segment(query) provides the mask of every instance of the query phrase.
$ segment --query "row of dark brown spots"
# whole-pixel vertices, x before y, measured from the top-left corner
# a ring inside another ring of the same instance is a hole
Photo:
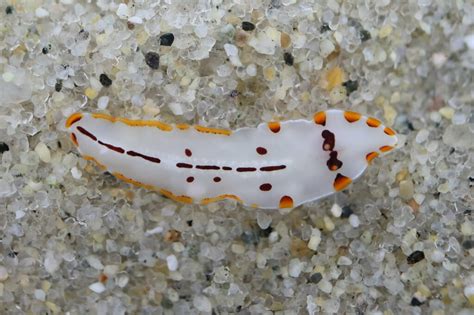
[[[186,180],[188,183],[192,183],[193,182],[195,178],[192,176],[190,176],[186,178]],[[222,180],[221,177],[217,176],[213,178],[213,181],[217,183],[221,181]]]
[[[275,166],[268,166],[262,167],[258,170],[263,171],[274,171],[281,170],[286,168],[286,165],[277,165]],[[219,170],[222,168],[221,167],[213,165],[196,165],[195,167],[196,169],[207,170]],[[240,167],[236,168],[237,173],[238,172],[252,172],[257,171],[257,168],[253,167]],[[193,164],[183,163],[178,163],[175,165],[179,168],[193,168]],[[222,169],[228,171],[232,170],[232,168],[227,166],[223,166]]]
[[[198,169],[205,170],[219,170],[220,168],[219,166],[211,165],[196,165],[197,170]]]
[[[343,163],[339,160],[337,158],[337,151],[334,151],[330,152],[330,157],[327,163],[328,168],[333,171],[337,170],[341,167]]]
[[[270,166],[262,167],[261,166],[260,171],[274,171],[281,170],[286,168],[286,165],[279,165],[277,166]]]
[[[252,167],[239,167],[235,170],[237,170],[237,172],[253,172],[257,170],[256,168]]]
[[[156,163],[160,163],[161,162],[159,158],[153,157],[146,155],[133,151],[127,151],[127,154],[131,156],[138,157],[142,158],[148,161]]]
[[[104,146],[108,148],[109,149],[122,154],[126,152],[125,151],[123,148],[106,143],[101,141],[97,139],[97,137],[90,132],[88,131],[84,128],[80,126],[77,127],[77,128],[79,132],[80,132],[94,141],[98,141],[99,144]],[[77,138],[76,140],[74,133],[73,135],[77,144]]]
[[[123,148],[119,147],[106,143],[103,142],[99,140],[98,143],[108,148],[109,149],[123,154],[126,151]]]
[[[107,143],[106,143],[96,139],[98,138],[90,132],[88,131],[84,128],[80,126],[77,127],[77,128],[79,132],[80,132],[94,141],[98,141],[99,144],[104,146],[108,148],[109,149],[122,154],[126,152],[123,148]],[[134,157],[139,157],[148,161],[155,163],[160,163],[161,161],[159,158],[146,155],[140,153],[135,151],[129,150],[131,151],[127,151],[127,154]]]
[[[261,155],[263,155],[267,154],[267,149],[266,149],[263,147],[259,147],[257,148],[256,149],[257,153]],[[192,156],[193,154],[190,149],[185,149],[184,152],[184,154],[188,157]],[[229,167],[226,167],[230,169],[229,170],[233,169]]]
[[[191,164],[185,163],[178,163],[175,165],[179,168],[192,168],[193,166]]]
[[[331,151],[334,149],[335,143],[335,137],[334,133],[333,133],[328,130],[323,130],[322,132],[322,136],[324,140],[322,147],[323,150],[326,151]]]
[[[80,132],[86,136],[90,138],[94,141],[97,141],[97,137],[95,136],[91,133],[82,127],[80,126],[77,127],[77,128],[79,131]]]

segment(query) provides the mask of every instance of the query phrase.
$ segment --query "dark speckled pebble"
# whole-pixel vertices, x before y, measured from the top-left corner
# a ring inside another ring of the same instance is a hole
[[[284,59],[285,63],[289,66],[293,66],[294,62],[294,58],[291,53],[286,52],[285,54],[284,52]]]
[[[310,277],[310,282],[315,284],[319,283],[322,279],[322,277],[321,273],[318,272],[313,274]]]
[[[331,30],[328,24],[324,23],[320,28],[320,33],[323,33]]]
[[[361,30],[359,34],[361,41],[363,42],[368,40],[371,39],[371,34],[366,30]]]
[[[348,80],[342,84],[346,89],[347,96],[351,95],[350,94],[358,89],[358,82],[357,80],[353,81],[352,80]]]
[[[260,237],[264,237],[264,238],[269,236],[273,230],[273,229],[270,225],[268,228],[264,229],[260,229],[259,231],[259,235]]]
[[[346,206],[342,208],[341,218],[349,218],[353,213],[352,209],[348,206]]]
[[[0,142],[0,154],[5,153],[3,152],[9,151],[9,147],[6,143],[2,142]]]
[[[145,56],[145,61],[147,65],[151,68],[155,70],[159,68],[159,64],[160,58],[159,54],[154,52],[148,52]]]
[[[252,23],[247,21],[243,21],[245,22],[242,22],[242,29],[245,31],[251,31],[255,29],[255,25]]]
[[[473,248],[474,248],[474,240],[467,240],[463,242],[462,245],[465,250],[469,250]]]
[[[112,84],[112,80],[106,75],[108,74],[102,73],[99,78],[100,82],[104,87],[108,87]]]
[[[165,46],[171,46],[173,44],[174,40],[174,35],[171,33],[166,33],[160,36],[160,45]]]
[[[415,297],[413,297],[411,301],[410,305],[415,306],[422,306],[420,305],[424,304]]]
[[[42,53],[44,54],[48,54],[52,47],[51,48],[51,44],[49,44],[45,46],[42,48]]]
[[[55,90],[56,92],[60,92],[62,88],[62,81],[60,80],[58,80],[55,85]]]
[[[418,251],[418,250],[410,254],[407,258],[407,263],[410,264],[414,264],[424,259],[425,257],[424,253],[422,251]]]

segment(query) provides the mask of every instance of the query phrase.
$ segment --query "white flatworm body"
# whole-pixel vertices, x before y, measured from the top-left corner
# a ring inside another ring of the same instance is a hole
[[[155,121],[130,120],[101,114],[75,113],[68,118],[66,126],[71,133],[71,138],[84,158],[94,161],[119,178],[136,185],[159,191],[167,197],[183,202],[205,204],[224,199],[234,199],[246,205],[261,208],[291,208],[320,198],[341,190],[362,174],[372,159],[392,149],[398,141],[393,130],[382,125],[379,120],[353,112],[338,110],[328,110],[314,114],[313,120],[298,120],[264,123],[255,128],[242,128],[234,131],[208,128],[200,126],[170,125]]]

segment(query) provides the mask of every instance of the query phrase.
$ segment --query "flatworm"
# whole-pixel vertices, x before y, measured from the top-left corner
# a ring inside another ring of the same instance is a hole
[[[82,155],[121,179],[137,186],[158,191],[166,197],[180,202],[206,204],[226,199],[233,199],[248,206],[269,209],[294,207],[323,197],[344,189],[363,173],[369,162],[396,147],[397,138],[394,130],[385,126],[378,119],[350,111],[328,110],[315,114],[311,120],[297,120],[263,123],[255,128],[243,128],[232,131],[200,126],[170,125],[156,121],[133,120],[100,114],[75,113],[67,119],[66,124],[72,140]]]

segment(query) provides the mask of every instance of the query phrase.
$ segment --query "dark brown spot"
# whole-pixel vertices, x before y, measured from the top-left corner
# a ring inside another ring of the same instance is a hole
[[[257,147],[256,150],[258,154],[263,155],[267,154],[267,150],[263,147]]]
[[[232,167],[224,166],[223,165],[222,169],[228,171],[232,170]]]
[[[131,156],[138,157],[140,157],[148,161],[156,163],[160,163],[161,162],[159,158],[149,156],[133,151],[127,151],[127,154]]]
[[[208,170],[219,170],[220,168],[219,166],[209,165],[197,165],[196,167],[197,169]]]
[[[240,167],[236,169],[238,173],[239,172],[252,172],[257,170],[256,168],[252,167]]]
[[[189,157],[192,156],[192,151],[189,149],[185,149],[185,155]]]
[[[322,147],[323,150],[326,151],[331,151],[334,149],[335,143],[335,135],[331,132],[328,130],[323,130],[322,135],[322,136],[324,140]]]
[[[215,177],[213,178],[214,182],[220,182],[221,180],[221,178],[219,177]]]
[[[83,134],[90,138],[94,141],[97,141],[97,138],[91,133],[82,127],[80,126],[78,126],[77,129]]]
[[[191,164],[183,163],[178,163],[175,165],[179,168],[192,168],[193,166]]]
[[[265,183],[261,185],[259,186],[261,187],[259,187],[261,191],[270,191],[272,189],[272,185],[269,183]]]
[[[339,169],[343,164],[340,160],[337,159],[337,151],[333,151],[330,153],[330,157],[327,163],[328,168],[332,171],[335,171]]]
[[[274,171],[281,170],[286,168],[286,165],[279,165],[277,166],[270,166],[262,167],[261,166],[260,171]]]
[[[108,148],[109,149],[123,154],[126,151],[123,148],[119,147],[109,144],[103,142],[99,140],[98,143]]]
[[[187,177],[186,181],[189,183],[193,182],[194,181],[194,177],[190,176],[191,177]]]

